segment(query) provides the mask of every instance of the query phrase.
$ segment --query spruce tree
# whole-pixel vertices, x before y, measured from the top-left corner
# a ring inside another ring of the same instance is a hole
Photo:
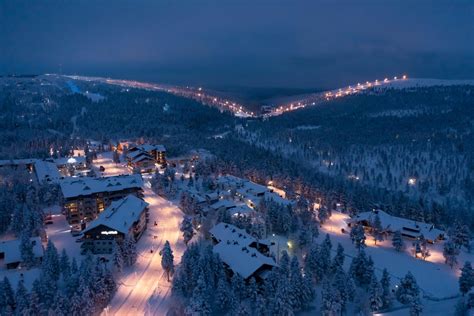
[[[174,259],[173,252],[170,245],[168,240],[167,239],[163,248],[160,252],[161,257],[162,255],[161,263],[162,267],[165,271],[167,275],[167,279],[169,283],[170,279],[170,275],[174,274]]]
[[[180,226],[180,230],[183,232],[183,236],[186,247],[192,238],[194,234],[194,231],[192,223],[191,217],[187,216],[185,216]]]
[[[410,304],[413,300],[414,298],[419,296],[420,292],[420,290],[414,277],[411,273],[412,272],[408,272],[405,276],[406,277],[402,278],[396,292],[396,297],[399,302],[403,304]]]
[[[474,285],[474,272],[472,268],[470,261],[466,261],[461,271],[461,275],[459,279],[459,284],[460,292],[461,292],[463,296],[471,290],[471,289]]]
[[[457,266],[457,256],[459,253],[459,249],[457,248],[456,247],[452,241],[448,241],[444,244],[443,255],[445,259],[445,263],[449,265],[452,269],[456,264]]]
[[[15,310],[18,315],[27,315],[27,311],[29,310],[29,306],[30,298],[27,290],[24,285],[24,281],[20,279],[18,283],[15,295],[16,308]]]
[[[383,308],[388,308],[391,306],[392,302],[392,293],[390,289],[391,283],[390,277],[388,272],[387,269],[384,269],[382,275],[380,282],[382,289]]]
[[[398,230],[393,233],[392,242],[393,247],[399,252],[403,250],[404,246],[404,244],[401,233],[399,230]]]
[[[373,276],[369,286],[369,305],[372,312],[375,312],[381,309],[383,305],[383,289],[374,274]]]

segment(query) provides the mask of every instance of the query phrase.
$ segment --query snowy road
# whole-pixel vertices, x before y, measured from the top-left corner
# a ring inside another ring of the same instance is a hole
[[[169,241],[174,253],[174,260],[175,264],[179,263],[185,248],[179,229],[179,225],[183,215],[177,206],[153,193],[146,185],[144,191],[145,201],[149,203],[150,222],[146,231],[137,244],[137,248],[139,255],[136,264],[132,267],[124,270],[118,280],[119,287],[117,292],[108,307],[104,310],[103,315],[164,315],[169,307],[170,284],[167,280],[164,271],[161,266],[161,257],[158,253],[165,241]],[[94,163],[105,167],[104,175],[109,176],[129,173],[128,169],[112,162],[111,155],[100,156]],[[153,225],[156,220],[157,226]]]

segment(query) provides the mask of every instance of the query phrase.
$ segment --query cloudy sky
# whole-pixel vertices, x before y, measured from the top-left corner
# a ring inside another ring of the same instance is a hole
[[[108,0],[86,1],[0,1],[0,74],[19,73],[72,73],[162,82],[216,86],[281,87],[324,88],[406,73],[413,77],[474,79],[474,1],[455,0],[451,1],[370,1],[366,0],[326,1],[231,0],[221,1],[198,0],[180,1],[126,1]]]

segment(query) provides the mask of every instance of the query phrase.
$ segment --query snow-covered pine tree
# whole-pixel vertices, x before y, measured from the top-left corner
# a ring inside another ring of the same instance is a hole
[[[420,299],[419,295],[417,295],[411,300],[410,305],[410,316],[420,316],[423,310],[423,306]]]
[[[384,233],[382,225],[380,218],[378,214],[377,213],[372,223],[372,235],[374,239],[374,243],[377,244],[377,241],[383,241],[384,239]]]
[[[372,312],[375,312],[381,309],[383,305],[383,289],[374,274],[369,285],[369,305]]]
[[[122,250],[125,266],[131,266],[136,263],[137,257],[136,242],[133,236],[129,235],[128,234],[122,245]]]
[[[443,255],[445,259],[445,263],[448,264],[452,269],[456,264],[457,266],[457,255],[459,254],[459,250],[452,241],[448,241],[444,244]]]
[[[335,290],[327,279],[323,283],[321,295],[322,295],[321,310],[321,314],[324,316],[336,316],[342,314],[343,307],[343,303],[339,291]]]
[[[186,247],[187,246],[189,241],[191,240],[194,234],[194,231],[192,223],[191,217],[187,216],[185,216],[180,226],[180,230],[183,232],[183,236]]]
[[[405,277],[400,280],[400,283],[395,294],[398,301],[403,304],[409,304],[412,302],[415,297],[419,296],[420,292],[420,290],[414,277],[411,273],[412,272],[408,272],[405,276]]]
[[[352,241],[356,248],[360,251],[366,246],[365,243],[366,238],[363,226],[359,224],[353,224],[351,227],[350,236]]]
[[[122,271],[124,264],[124,260],[121,248],[117,243],[116,241],[113,241],[112,254],[112,262],[114,271],[119,273]]]
[[[170,245],[168,240],[166,240],[165,244],[162,250],[160,252],[161,257],[162,255],[161,264],[163,269],[165,270],[167,277],[168,282],[170,281],[170,277],[174,272],[174,259],[173,252]]]
[[[29,294],[27,290],[24,285],[24,282],[21,278],[18,283],[15,295],[16,308],[15,311],[18,315],[27,315],[27,311],[29,310],[29,305],[30,299]]]
[[[336,254],[333,259],[331,269],[332,273],[334,273],[337,271],[338,267],[341,267],[342,269],[345,259],[344,249],[343,247],[339,242],[337,246]]]
[[[391,306],[392,302],[392,293],[390,289],[391,283],[390,276],[386,268],[385,270],[384,268],[380,282],[382,288],[382,292],[383,308],[388,308]]]
[[[231,295],[230,291],[231,293],[230,287],[228,283],[225,278],[220,278],[222,279],[219,279],[215,295],[215,303],[216,309],[220,312],[224,312],[228,311],[231,307],[232,306]]]
[[[30,239],[30,235],[26,232],[25,232],[21,235],[20,248],[21,255],[22,261],[22,266],[26,267],[28,269],[34,266],[35,264],[35,257],[33,251],[33,246]]]
[[[55,281],[59,280],[61,270],[58,252],[51,239],[49,239],[46,250],[43,257],[42,266],[42,272],[50,277]]]
[[[209,291],[206,285],[203,275],[201,274],[194,289],[193,294],[187,307],[185,311],[186,315],[200,315],[205,316],[211,314],[211,308],[209,302]]]
[[[304,293],[303,282],[304,282],[298,260],[296,256],[293,256],[291,260],[289,278],[289,294],[293,311],[298,311],[302,309],[306,302],[304,302]]]
[[[394,232],[392,238],[392,244],[395,249],[395,250],[399,252],[403,250],[404,246],[404,244],[401,233],[398,229],[397,231]]]
[[[471,289],[474,285],[474,272],[472,268],[470,261],[466,261],[461,271],[461,274],[459,280],[459,284],[460,292],[461,292],[463,296],[471,290]]]
[[[71,273],[71,266],[69,257],[66,251],[67,250],[63,248],[60,259],[60,271],[62,275],[63,279],[63,281],[67,280],[70,277]]]
[[[454,243],[457,248],[460,248],[464,246],[469,252],[470,250],[470,232],[468,226],[460,223],[458,221],[450,231],[450,240]]]

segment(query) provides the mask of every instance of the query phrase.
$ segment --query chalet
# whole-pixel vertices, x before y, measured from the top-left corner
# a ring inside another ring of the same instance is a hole
[[[247,247],[254,248],[261,252],[266,254],[269,250],[270,242],[266,240],[258,240],[252,236],[247,233],[244,229],[241,229],[231,224],[221,222],[214,226],[209,232],[214,243],[215,244],[228,241],[237,242],[239,245]]]
[[[144,144],[142,145],[137,145],[129,147],[127,156],[135,152],[147,153],[148,154],[154,159],[156,163],[162,165],[166,165],[166,156],[165,158],[166,151],[165,147],[162,145],[156,145]]]
[[[141,199],[133,195],[129,195],[124,198],[113,202],[93,221],[90,224],[83,233],[84,237],[84,241],[81,247],[83,252],[90,251],[95,254],[111,254],[114,242],[120,243],[129,236],[137,240],[141,237],[147,226],[148,214],[148,204]]]
[[[60,186],[62,194],[62,200],[63,210],[70,224],[77,224],[83,221],[91,221],[96,218],[99,214],[114,201],[121,199],[130,194],[142,197],[142,191],[143,181],[140,175],[123,175],[119,176],[100,178],[93,178],[87,177],[61,181]]]
[[[381,210],[373,210],[375,211],[361,213],[349,220],[348,225],[356,223],[363,225],[366,229],[370,229],[375,218],[378,215],[382,225],[383,230],[388,233],[392,233],[399,230],[403,236],[410,239],[416,239],[422,236],[429,242],[432,243],[445,239],[445,232],[434,227],[434,225],[426,223],[403,218],[390,215]]]
[[[223,223],[219,223],[210,230],[214,245],[213,249],[214,253],[218,254],[223,263],[234,273],[238,273],[242,278],[247,279],[251,277],[258,279],[264,279],[267,272],[277,265],[273,259],[264,255],[261,251],[268,253],[269,246],[266,242],[260,241],[249,235],[246,231],[229,224]]]
[[[21,264],[23,260],[21,254],[21,239],[13,239],[15,240],[0,241],[0,261],[3,260],[4,265],[6,265],[7,269],[15,269]],[[43,245],[42,245],[40,237],[33,237],[30,239],[31,243],[34,257],[37,261],[41,261],[44,253]]]

